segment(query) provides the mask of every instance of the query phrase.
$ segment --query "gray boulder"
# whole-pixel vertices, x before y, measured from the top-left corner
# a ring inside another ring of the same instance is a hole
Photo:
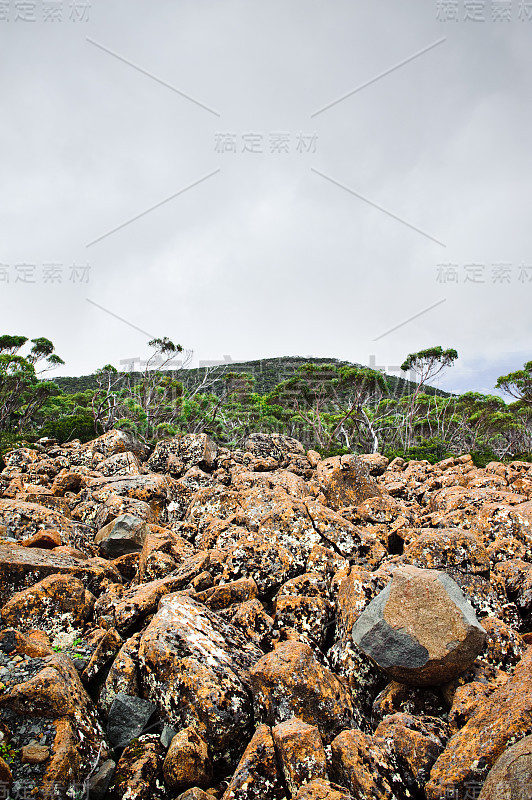
[[[352,634],[353,641],[393,680],[416,686],[430,686],[448,682],[466,670],[482,650],[487,633],[477,620],[472,606],[465,598],[457,584],[445,573],[435,570],[428,570],[405,566],[395,570],[390,583],[370,603],[354,624]]]

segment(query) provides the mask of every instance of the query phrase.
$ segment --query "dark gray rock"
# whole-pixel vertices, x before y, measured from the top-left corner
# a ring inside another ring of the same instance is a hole
[[[116,767],[116,763],[112,760],[108,759],[103,764],[96,774],[91,777],[88,782],[89,800],[103,800],[108,789]]]
[[[114,747],[125,747],[133,739],[140,735],[155,709],[155,704],[151,702],[138,697],[119,692],[116,696],[109,711],[107,730],[109,740]]]
[[[95,538],[95,543],[98,544],[103,555],[108,558],[113,559],[129,553],[140,552],[146,537],[149,533],[149,529],[145,521],[131,514],[125,514],[118,517],[108,524],[98,532]]]
[[[170,745],[172,740],[176,735],[178,731],[174,728],[164,723],[163,729],[161,733],[160,738],[161,743],[165,749],[168,749]]]

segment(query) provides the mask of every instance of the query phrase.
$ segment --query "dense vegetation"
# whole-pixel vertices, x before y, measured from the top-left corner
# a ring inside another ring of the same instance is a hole
[[[33,442],[45,435],[63,442],[75,438],[85,441],[113,428],[124,429],[149,444],[168,436],[204,431],[226,446],[240,447],[251,432],[282,432],[327,455],[348,452],[380,452],[390,457],[424,458],[434,462],[450,455],[471,452],[479,466],[495,459],[529,458],[532,450],[532,361],[516,372],[500,377],[495,385],[513,398],[508,405],[500,397],[476,392],[454,395],[435,389],[427,384],[458,358],[456,350],[433,347],[408,355],[402,366],[412,380],[388,376],[375,369],[332,359],[287,358],[187,369],[186,357],[176,366],[176,358],[184,349],[166,338],[152,340],[153,353],[142,371],[119,371],[109,363],[90,376],[47,380],[42,375],[63,362],[55,353],[53,344],[43,337],[29,342],[26,336],[0,336],[0,450],[4,452],[22,441]]]

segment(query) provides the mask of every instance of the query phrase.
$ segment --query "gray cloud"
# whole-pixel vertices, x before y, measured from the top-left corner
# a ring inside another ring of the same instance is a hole
[[[0,256],[11,281],[0,285],[3,330],[50,337],[66,362],[62,374],[86,374],[105,363],[147,354],[146,337],[138,329],[169,337],[194,350],[196,361],[230,354],[234,360],[293,354],[330,356],[391,366],[400,364],[407,353],[436,344],[457,349],[461,357],[441,382],[447,389],[490,391],[497,375],[519,368],[529,358],[531,281],[519,280],[521,264],[532,265],[528,212],[530,205],[530,21],[492,22],[487,1],[486,23],[438,22],[432,0],[310,2],[303,0],[160,1],[154,9],[137,0],[93,0],[88,23],[65,19],[58,23],[0,21],[3,66],[0,207],[4,225]],[[314,117],[313,113],[445,37],[445,41]],[[44,283],[43,267],[51,262],[63,265],[63,283]],[[35,284],[16,282],[16,264],[34,264]],[[262,134],[262,153],[242,152],[245,134]],[[288,152],[270,152],[270,134],[289,134]],[[89,284],[71,281],[72,264],[90,266]],[[237,152],[216,152],[221,133],[235,136]],[[466,282],[468,264],[482,264],[484,283]],[[458,282],[437,280],[438,265],[454,265]],[[219,113],[219,117],[165,85],[160,80]],[[319,172],[352,189],[353,195],[320,176]],[[100,48],[104,48],[137,65],[143,73]],[[129,327],[93,302],[132,322]],[[412,229],[426,231],[445,248]],[[501,264],[510,264],[510,273],[501,277]]]

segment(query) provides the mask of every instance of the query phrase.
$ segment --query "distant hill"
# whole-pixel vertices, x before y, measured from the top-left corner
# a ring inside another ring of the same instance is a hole
[[[270,358],[241,362],[232,362],[206,367],[193,368],[179,371],[179,379],[187,386],[197,385],[208,371],[211,376],[221,376],[228,371],[253,375],[255,379],[255,391],[261,394],[265,394],[273,389],[278,383],[291,377],[299,366],[306,363],[343,365],[358,366],[362,365],[331,358],[305,357],[299,356],[286,356],[284,357]],[[74,377],[57,377],[52,379],[64,392],[69,394],[97,388],[97,381],[94,375]],[[415,383],[393,375],[387,375],[391,395],[411,393],[415,388]],[[426,385],[424,391],[428,394],[437,394],[441,396],[450,396],[450,393]],[[142,377],[140,372],[134,372],[129,375],[133,379]],[[216,384],[211,391],[217,392]],[[163,371],[167,374],[173,374],[172,371]]]

